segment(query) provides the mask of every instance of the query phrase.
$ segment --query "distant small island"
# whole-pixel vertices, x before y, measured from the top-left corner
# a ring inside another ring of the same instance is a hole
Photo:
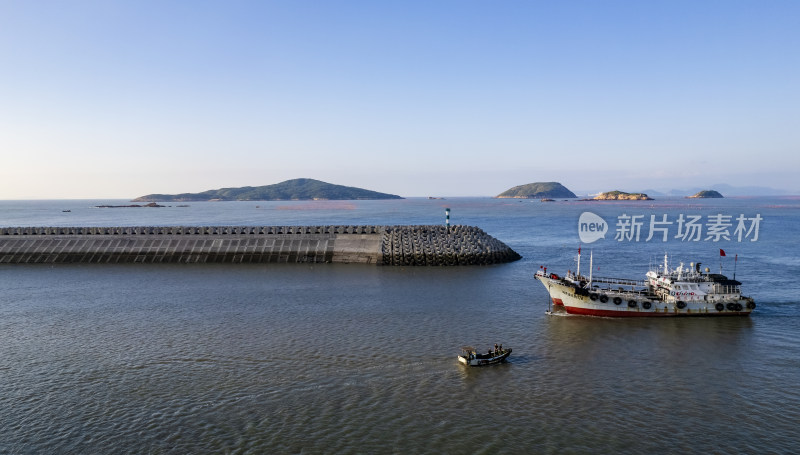
[[[166,207],[153,202],[143,205],[134,204],[126,205],[100,205],[94,207],[98,208],[135,208],[148,207],[155,208]]]
[[[611,191],[602,193],[593,198],[592,200],[653,200],[653,198],[650,198],[647,194],[643,193],[630,193],[619,191]]]
[[[705,190],[699,192],[694,195],[690,196],[687,196],[687,198],[724,198],[724,196],[718,192],[713,190]]]
[[[358,188],[332,184],[308,178],[301,178],[285,181],[277,184],[254,187],[225,188],[197,193],[165,194],[151,194],[136,198],[131,202],[150,202],[223,201],[279,201],[302,200],[363,200],[404,199],[399,196]]]
[[[513,198],[534,199],[557,198],[576,198],[576,195],[561,184],[557,182],[537,182],[513,187],[495,197],[498,198]]]

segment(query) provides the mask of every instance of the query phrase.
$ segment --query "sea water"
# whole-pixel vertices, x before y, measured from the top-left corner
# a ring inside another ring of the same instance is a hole
[[[519,262],[486,267],[383,267],[349,264],[0,265],[0,453],[792,453],[800,449],[800,308],[798,304],[800,198],[673,199],[630,202],[550,202],[472,198],[438,200],[274,202],[196,202],[159,208],[94,208],[102,204],[128,204],[124,201],[0,201],[0,226],[35,226],[444,224],[447,207],[453,224],[477,225],[524,256]],[[648,319],[637,320],[547,315],[549,296],[532,275],[543,266],[558,274],[576,269],[580,214],[595,213],[609,224],[606,237],[581,246],[581,273],[600,275],[639,278],[669,255],[670,266],[700,262],[702,268],[736,277],[758,306],[750,317]],[[487,368],[466,368],[455,359],[462,344],[489,349],[495,342],[514,349],[509,363]],[[704,230],[699,240],[676,238],[679,216],[700,215]],[[733,236],[737,217],[754,218],[759,214],[758,238]],[[712,216],[731,216],[728,239],[706,238]],[[628,217],[643,216],[639,240],[617,236]],[[646,242],[651,219],[672,221],[666,242],[659,233]]]

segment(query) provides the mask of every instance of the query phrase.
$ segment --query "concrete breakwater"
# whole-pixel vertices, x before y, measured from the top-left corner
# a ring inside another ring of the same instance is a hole
[[[419,225],[415,226],[225,226],[123,227],[34,227],[0,228],[0,263],[360,263],[413,266],[436,265],[484,265],[508,262],[520,259],[519,255],[503,243],[476,227],[462,226]]]

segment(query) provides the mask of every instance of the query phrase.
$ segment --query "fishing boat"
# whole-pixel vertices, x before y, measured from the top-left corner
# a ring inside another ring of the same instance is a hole
[[[588,277],[580,274],[580,253],[579,249],[577,273],[568,272],[563,277],[553,273],[547,274],[547,267],[541,267],[534,276],[547,288],[553,308],[550,312],[609,317],[717,316],[748,316],[757,306],[752,298],[742,295],[740,282],[720,274],[710,273],[708,268],[701,272],[700,262],[686,267],[681,262],[678,268],[670,269],[667,254],[663,264],[648,271],[645,280],[597,277],[592,276],[592,264]]]
[[[483,366],[501,363],[506,361],[512,351],[511,347],[503,350],[502,345],[494,350],[490,349],[488,350],[487,354],[479,354],[476,349],[470,346],[466,346],[462,347],[462,355],[458,355],[459,362],[468,366]]]

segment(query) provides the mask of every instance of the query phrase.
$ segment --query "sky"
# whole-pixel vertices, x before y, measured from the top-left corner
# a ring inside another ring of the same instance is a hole
[[[800,195],[800,1],[470,1],[228,1],[0,0],[0,199],[134,198],[145,194],[195,192],[226,187],[269,185],[293,178],[308,178],[405,196],[494,196],[515,185],[556,180],[576,192],[705,187],[715,183],[767,187]]]

